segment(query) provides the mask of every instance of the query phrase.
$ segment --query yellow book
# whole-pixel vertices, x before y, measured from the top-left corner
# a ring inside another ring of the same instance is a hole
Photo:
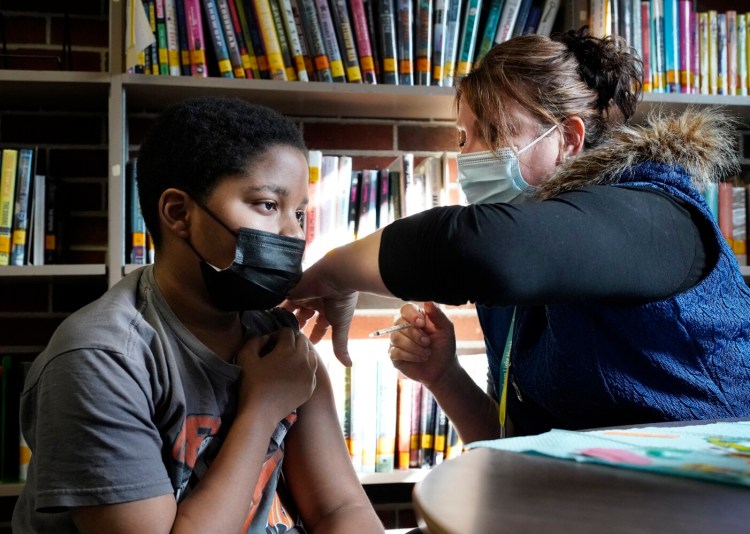
[[[258,24],[265,49],[267,62],[270,73],[272,79],[279,80],[287,80],[284,62],[269,0],[253,0],[257,17]]]
[[[2,161],[0,164],[0,266],[7,266],[10,262],[13,213],[18,154],[17,149],[4,149],[2,152]]]

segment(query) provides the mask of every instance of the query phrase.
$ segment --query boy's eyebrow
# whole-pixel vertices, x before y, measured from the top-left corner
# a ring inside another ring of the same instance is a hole
[[[274,193],[281,196],[289,196],[289,192],[288,188],[279,185],[273,184],[265,184],[261,185],[249,185],[245,187],[246,192],[259,193],[265,192],[269,192]]]

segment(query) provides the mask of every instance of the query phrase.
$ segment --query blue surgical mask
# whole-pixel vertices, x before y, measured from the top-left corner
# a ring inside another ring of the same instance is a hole
[[[555,130],[558,126],[554,126],[516,153],[510,148],[500,148],[496,152],[486,151],[458,155],[457,159],[459,182],[469,204],[510,202],[522,193],[532,191],[533,187],[524,180],[521,173],[519,161],[517,156],[530,148]]]

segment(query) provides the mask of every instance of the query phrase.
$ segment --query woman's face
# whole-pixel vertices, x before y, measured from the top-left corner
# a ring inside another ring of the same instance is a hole
[[[522,176],[529,185],[538,185],[551,175],[561,160],[561,142],[559,130],[554,130],[518,156]],[[526,147],[543,134],[544,128],[526,111],[513,101],[509,101],[506,106],[511,122],[515,124],[515,132],[509,132],[508,138],[511,147],[518,151]],[[482,138],[480,125],[476,116],[469,106],[462,100],[459,106],[456,124],[459,137],[459,146],[462,154],[492,150]]]

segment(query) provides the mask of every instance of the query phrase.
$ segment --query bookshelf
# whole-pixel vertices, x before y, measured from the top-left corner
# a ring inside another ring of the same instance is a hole
[[[55,284],[74,278],[106,279],[106,285],[111,286],[137,267],[125,261],[124,170],[131,148],[129,128],[133,116],[140,113],[153,114],[182,99],[206,94],[237,97],[268,105],[289,116],[329,119],[368,119],[411,120],[423,123],[447,123],[454,119],[452,88],[435,87],[286,82],[279,81],[132,75],[123,73],[123,37],[125,1],[109,0],[108,49],[109,64],[107,72],[0,70],[0,110],[36,110],[48,108],[73,112],[101,111],[107,118],[107,197],[106,232],[107,252],[104,262],[14,267],[0,267],[0,283],[13,283],[17,280],[34,279]],[[677,112],[689,106],[723,106],[750,127],[750,97],[645,93],[636,120],[642,119],[647,111],[656,107]],[[409,483],[422,479],[425,470],[408,470],[385,474],[360,474],[363,484]],[[0,484],[0,497],[19,495],[22,484]],[[726,9],[728,4],[740,10],[746,0],[725,1],[699,2]],[[392,315],[395,304],[390,303],[369,304],[370,309],[381,309],[383,316]],[[13,353],[32,353],[34,347],[13,347]],[[750,279],[750,267],[742,267],[744,276]],[[7,353],[12,348],[1,343]]]

